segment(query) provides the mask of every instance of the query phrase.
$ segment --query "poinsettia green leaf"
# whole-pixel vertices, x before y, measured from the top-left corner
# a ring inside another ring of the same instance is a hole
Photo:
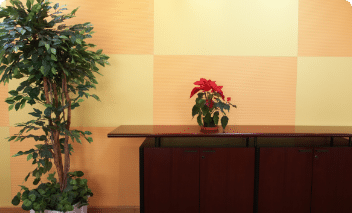
[[[228,117],[227,116],[223,116],[221,119],[221,124],[223,129],[225,129],[226,125],[227,127],[228,121]]]
[[[199,110],[199,106],[198,108],[195,104],[192,109],[192,117],[193,119],[195,115],[198,114],[200,109]]]
[[[203,126],[203,124],[201,114],[199,114],[197,118],[197,123],[198,121],[199,126]]]
[[[218,125],[219,117],[219,113],[217,110],[215,113],[214,111],[213,117],[215,125]]]

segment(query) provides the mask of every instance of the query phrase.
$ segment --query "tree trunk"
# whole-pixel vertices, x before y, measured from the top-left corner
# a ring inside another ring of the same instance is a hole
[[[68,111],[67,120],[66,129],[68,132],[70,128],[71,118],[71,102],[67,89],[66,73],[63,73],[62,90],[62,105],[65,105],[64,99],[64,95],[66,97],[66,101],[68,104]],[[67,187],[67,175],[70,169],[70,159],[68,141],[69,137],[66,133],[65,135],[64,149],[65,155],[64,176],[63,178],[64,182],[62,190]],[[65,119],[65,114],[63,109],[63,115]]]
[[[60,145],[59,140],[59,131],[55,130],[51,130],[52,137],[53,153],[54,153],[53,157],[54,159],[54,163],[57,169],[60,187],[64,184],[63,175],[63,167],[61,153]],[[46,100],[47,104],[52,104],[50,101],[48,84],[50,83],[47,77],[43,77],[44,81],[44,87]],[[50,119],[49,121],[49,125],[53,127],[53,123]],[[57,92],[56,95],[55,100],[59,100],[57,98]],[[51,120],[51,116],[50,114],[50,118]],[[55,87],[55,89],[54,92],[56,89]]]

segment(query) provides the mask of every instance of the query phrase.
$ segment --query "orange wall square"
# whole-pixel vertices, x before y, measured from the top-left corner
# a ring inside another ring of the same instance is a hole
[[[351,41],[352,33],[352,8],[350,3],[344,0],[331,0],[327,1],[315,0],[299,0],[298,31],[298,56],[333,56],[352,57],[352,39]]]
[[[88,22],[92,22],[94,29],[93,28],[94,33],[91,39],[87,39],[87,42],[97,45],[96,49],[103,49],[103,53],[108,54],[153,54],[154,38],[154,0],[117,0],[89,1],[89,2],[82,0],[58,0],[57,2],[63,5],[66,4],[68,9],[65,13],[70,12],[75,8],[80,7],[76,13],[76,17],[66,21],[67,24],[82,24]]]

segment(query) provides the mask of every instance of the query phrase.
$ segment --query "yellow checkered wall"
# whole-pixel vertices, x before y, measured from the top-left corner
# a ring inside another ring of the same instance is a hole
[[[268,125],[351,125],[352,115],[350,108],[352,91],[351,81],[352,51],[352,6],[345,0],[155,0],[113,0],[95,1],[73,0],[60,0],[55,2],[68,5],[69,11],[80,6],[71,24],[89,22],[93,24],[95,33],[90,41],[110,57],[111,66],[99,70],[104,76],[97,75],[97,89],[89,92],[100,96],[101,102],[91,99],[86,100],[72,112],[72,128],[91,131],[94,142],[90,144],[83,140],[83,145],[73,144],[75,151],[72,158],[71,170],[83,170],[94,195],[90,200],[90,206],[139,206],[139,185],[138,148],[144,139],[109,139],[106,134],[120,125],[146,124],[163,125],[197,125],[196,119],[192,119],[191,110],[196,98],[189,98],[194,82],[202,78],[211,79],[223,87],[224,96],[232,98],[232,103],[238,105],[237,109],[231,108],[229,115],[229,125],[253,124]],[[12,197],[18,192],[31,164],[23,158],[9,158],[20,150],[24,151],[33,147],[34,141],[28,141],[8,143],[4,138],[20,132],[14,124],[30,120],[32,116],[28,114],[33,108],[29,105],[18,111],[7,111],[8,105],[0,100],[0,146],[0,156],[5,156],[0,165],[3,176],[0,177],[0,207],[10,207]],[[10,90],[16,89],[20,82],[15,79],[8,85],[0,85],[0,99],[5,100]],[[25,185],[31,187],[31,178]],[[42,106],[35,106],[42,110]]]

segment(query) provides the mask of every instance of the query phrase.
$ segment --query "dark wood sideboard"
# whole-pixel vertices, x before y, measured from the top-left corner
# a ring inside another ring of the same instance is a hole
[[[238,126],[228,125],[224,131],[220,125],[218,133],[202,133],[198,125],[122,125],[109,133],[107,137],[147,137],[140,147],[140,213],[147,213],[291,213],[352,213],[352,149],[351,145],[352,127],[304,126]]]

